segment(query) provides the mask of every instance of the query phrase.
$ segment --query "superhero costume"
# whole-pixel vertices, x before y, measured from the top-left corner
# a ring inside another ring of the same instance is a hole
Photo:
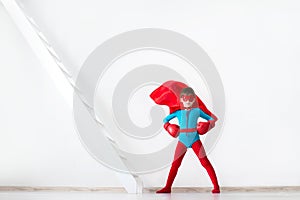
[[[182,89],[188,87],[186,84],[180,82],[174,81],[167,81],[151,93],[150,96],[157,104],[162,105],[166,105],[170,108],[170,113],[164,120],[164,127],[173,137],[177,137],[179,134],[179,140],[176,147],[174,158],[168,177],[167,182],[165,187],[157,191],[157,193],[170,193],[172,185],[177,173],[179,167],[188,148],[192,148],[199,160],[201,164],[206,170],[214,186],[213,193],[218,193],[220,192],[218,183],[216,175],[213,167],[207,157],[204,149],[199,137],[199,134],[204,134],[212,128],[213,128],[217,117],[210,112],[203,103],[197,95],[196,100],[192,106],[188,109],[183,109],[182,103],[180,101],[180,93]],[[177,116],[179,122],[180,128],[176,125],[168,123],[169,121]],[[201,117],[209,121],[207,122],[199,122],[197,125],[197,120],[200,116]]]
[[[206,114],[199,108],[193,108],[191,109],[177,110],[166,117],[163,121],[165,123],[169,122],[172,119],[176,117],[178,118],[180,128],[179,141],[181,142],[188,148],[192,147],[192,144],[198,140],[199,140],[199,135],[196,128],[197,124],[197,120],[200,116],[201,117],[207,120],[213,120],[213,118]]]

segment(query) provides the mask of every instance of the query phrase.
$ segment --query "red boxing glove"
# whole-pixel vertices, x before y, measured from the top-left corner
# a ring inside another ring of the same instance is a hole
[[[211,129],[215,126],[215,120],[210,120],[212,121],[203,122],[199,122],[197,125],[197,130],[198,134],[203,135],[205,134]]]
[[[179,126],[175,124],[171,124],[168,122],[164,124],[164,127],[167,132],[173,137],[176,138],[178,136],[180,127]]]

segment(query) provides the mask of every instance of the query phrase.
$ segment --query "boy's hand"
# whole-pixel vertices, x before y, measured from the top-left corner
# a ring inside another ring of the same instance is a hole
[[[212,121],[203,122],[199,122],[197,125],[197,130],[198,134],[203,135],[205,134],[211,129],[215,126],[215,120],[210,120]]]
[[[179,129],[180,129],[178,125],[174,124],[171,124],[168,122],[164,124],[164,127],[167,132],[173,137],[175,138],[177,137],[179,133]]]

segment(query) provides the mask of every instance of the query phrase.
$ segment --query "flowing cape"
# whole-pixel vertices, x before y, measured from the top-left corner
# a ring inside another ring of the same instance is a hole
[[[178,81],[171,80],[166,82],[161,85],[150,94],[150,97],[156,104],[161,105],[165,105],[169,107],[169,110],[170,114],[180,109],[183,109],[183,105],[180,101],[180,93],[182,89],[188,87],[186,84]],[[214,119],[214,123],[218,118],[210,111],[209,111],[205,105],[197,95],[196,96],[196,100],[192,106],[192,107],[196,108],[197,107],[199,108],[208,115],[212,117]],[[199,121],[198,126],[202,125]]]

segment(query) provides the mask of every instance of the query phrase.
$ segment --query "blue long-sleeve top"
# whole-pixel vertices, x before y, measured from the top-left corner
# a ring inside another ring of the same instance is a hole
[[[196,128],[197,126],[197,122],[199,117],[203,118],[209,121],[214,119],[205,113],[199,108],[193,108],[188,110],[187,109],[183,110],[178,110],[172,113],[164,118],[163,122],[166,123],[173,119],[173,118],[177,117],[177,118],[179,122],[180,129],[189,129]],[[194,142],[200,139],[198,134],[197,131],[193,131],[195,132],[180,132],[179,137],[179,141],[183,143],[187,148],[191,147]]]

